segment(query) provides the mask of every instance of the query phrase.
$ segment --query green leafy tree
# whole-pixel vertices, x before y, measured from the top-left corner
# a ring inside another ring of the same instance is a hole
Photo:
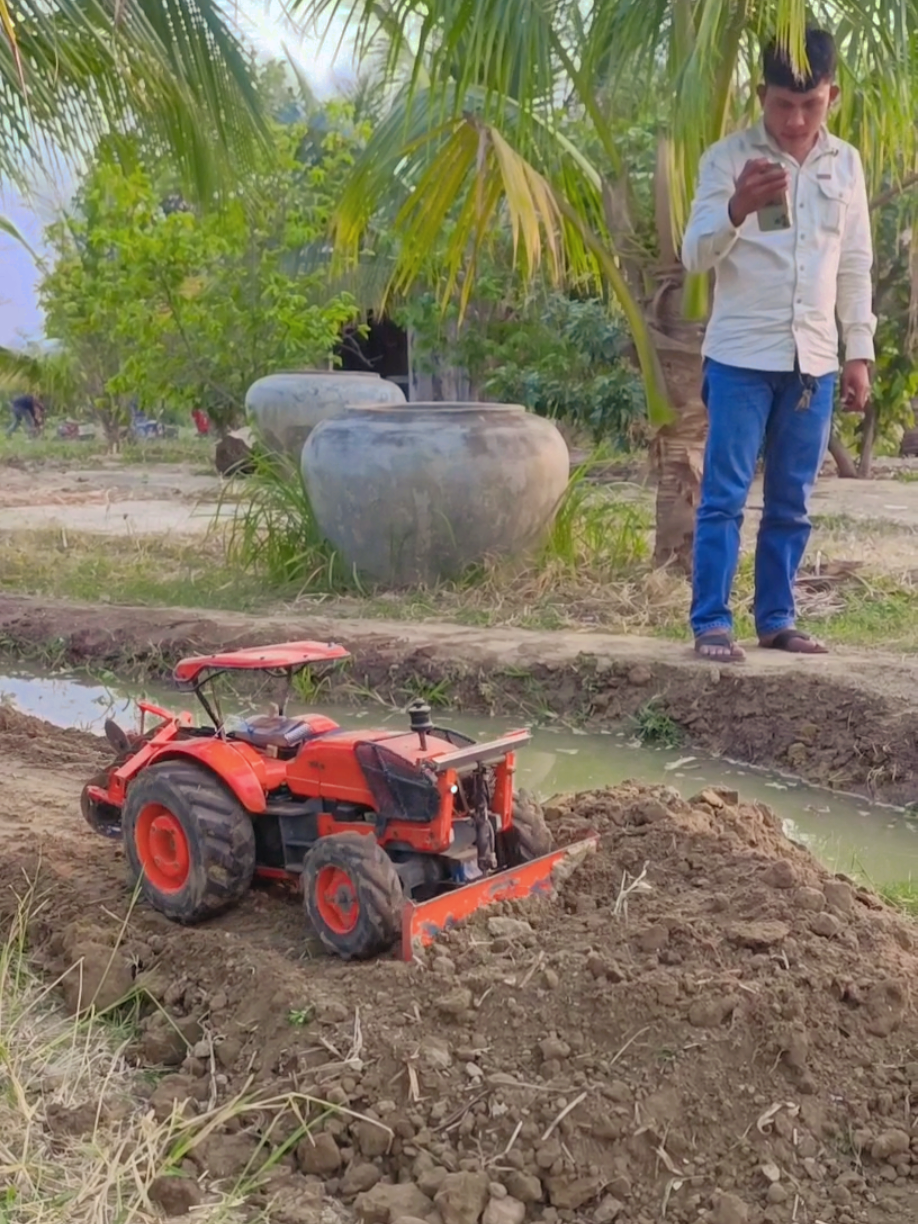
[[[129,400],[136,399],[143,409],[202,407],[222,432],[240,420],[246,390],[259,375],[275,369],[328,363],[342,324],[354,316],[354,304],[346,294],[327,294],[322,273],[308,268],[308,249],[327,231],[336,185],[351,162],[349,140],[334,129],[326,136],[321,158],[304,161],[300,153],[306,134],[302,125],[278,126],[269,152],[255,169],[260,207],[250,207],[256,184],[243,182],[238,195],[203,213],[188,205],[175,187],[172,163],[136,157],[126,166],[123,147],[118,161],[103,149],[81,187],[77,215],[52,226],[47,234],[55,259],[39,290],[50,334],[61,340],[84,373],[87,397],[112,440],[123,424]]]

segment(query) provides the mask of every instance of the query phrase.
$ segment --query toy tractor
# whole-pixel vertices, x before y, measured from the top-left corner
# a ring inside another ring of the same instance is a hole
[[[402,957],[485,904],[549,890],[563,862],[572,865],[595,845],[595,838],[553,851],[551,836],[537,803],[513,789],[515,750],[531,738],[523,729],[485,743],[433,725],[425,702],[411,704],[407,729],[345,730],[322,714],[285,715],[287,700],[299,671],[350,657],[342,646],[304,641],[185,659],[174,668],[175,686],[197,695],[212,725],[196,727],[189,712],[176,714],[142,701],[140,731],[132,734],[107,721],[106,734],[118,756],[83,788],[82,814],[95,832],[122,839],[132,879],[148,903],[172,920],[198,923],[240,901],[256,877],[291,882],[302,892],[308,919],[324,948],[345,958],[369,958],[399,945]],[[223,673],[255,671],[284,680],[283,703],[276,714],[224,721],[211,682]]]

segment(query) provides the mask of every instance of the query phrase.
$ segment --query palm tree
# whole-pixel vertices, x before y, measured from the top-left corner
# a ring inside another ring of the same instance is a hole
[[[476,257],[501,219],[509,221],[520,266],[532,272],[542,265],[556,281],[593,275],[618,302],[627,319],[644,380],[658,472],[656,561],[689,564],[707,420],[700,398],[700,336],[709,296],[708,278],[685,278],[676,253],[703,148],[752,115],[761,43],[776,34],[802,62],[805,27],[812,19],[835,30],[840,49],[842,102],[833,120],[840,134],[859,143],[873,184],[893,167],[902,180],[916,169],[914,44],[918,28],[918,0],[831,0],[594,0],[590,6],[571,0],[292,0],[297,12],[316,22],[344,20],[355,39],[359,59],[381,51],[393,92],[391,110],[370,141],[341,204],[334,233],[339,254],[354,259],[378,209],[395,204],[399,254],[391,288],[402,289],[416,277],[434,243],[446,242],[448,254],[444,298],[458,290],[465,303],[473,290]],[[622,82],[651,100],[659,121],[654,242],[641,243],[635,223],[633,182],[613,125],[615,90]],[[572,139],[567,121],[573,117],[587,138]],[[417,67],[403,85],[406,59]]]
[[[172,154],[186,184],[204,201],[231,179],[231,167],[265,137],[249,60],[217,0],[54,0],[0,0],[0,178],[27,187],[37,167],[47,170],[63,159],[74,164],[89,155],[101,138],[135,124]]]

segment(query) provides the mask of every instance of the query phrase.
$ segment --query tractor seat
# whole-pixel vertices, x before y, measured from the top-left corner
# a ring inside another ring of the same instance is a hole
[[[298,719],[274,715],[260,715],[245,720],[232,728],[231,737],[259,748],[289,749],[296,747],[312,736],[313,732],[309,724]]]

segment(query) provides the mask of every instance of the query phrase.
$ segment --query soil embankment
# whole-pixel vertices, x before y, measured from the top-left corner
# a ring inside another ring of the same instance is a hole
[[[911,988],[918,974],[917,927],[786,839],[771,811],[719,790],[684,799],[671,789],[626,786],[555,802],[548,815],[558,841],[598,830],[601,849],[564,884],[559,897],[487,912],[410,965],[384,960],[358,966],[307,955],[299,904],[287,897],[255,889],[236,911],[187,931],[138,906],[132,913],[119,847],[85,831],[78,808],[79,785],[107,755],[99,739],[0,710],[0,814],[5,848],[0,870],[0,907],[8,911],[35,873],[39,898],[30,929],[34,955],[55,976],[79,961],[62,986],[69,1005],[97,990],[102,1003],[135,991],[143,1014],[131,1054],[140,1064],[167,1069],[151,1089],[150,1106],[160,1115],[177,1104],[191,1116],[244,1090],[255,1098],[251,1109],[197,1144],[182,1168],[232,1180],[276,1154],[264,1191],[277,1224],[316,1222],[321,1198],[344,1202],[365,1224],[394,1224],[405,1217],[436,1224],[659,1224],[817,1224],[898,1224],[917,1216],[918,1136],[913,1129],[918,1019]],[[296,1104],[310,1134],[278,1100]]]
[[[905,805],[918,800],[918,662],[880,653],[842,651],[814,659],[753,650],[742,667],[717,667],[694,660],[687,646],[654,640],[586,632],[543,632],[351,619],[332,620],[305,612],[266,617],[172,609],[84,605],[0,596],[0,650],[8,655],[133,675],[164,676],[184,654],[303,638],[336,639],[353,650],[353,664],[330,675],[323,692],[329,699],[366,698],[368,691],[402,705],[422,689],[438,692],[449,706],[472,712],[511,714],[529,720],[548,714],[583,725],[610,726],[633,715],[649,703],[684,730],[691,745],[748,763],[792,771],[810,781]]]

